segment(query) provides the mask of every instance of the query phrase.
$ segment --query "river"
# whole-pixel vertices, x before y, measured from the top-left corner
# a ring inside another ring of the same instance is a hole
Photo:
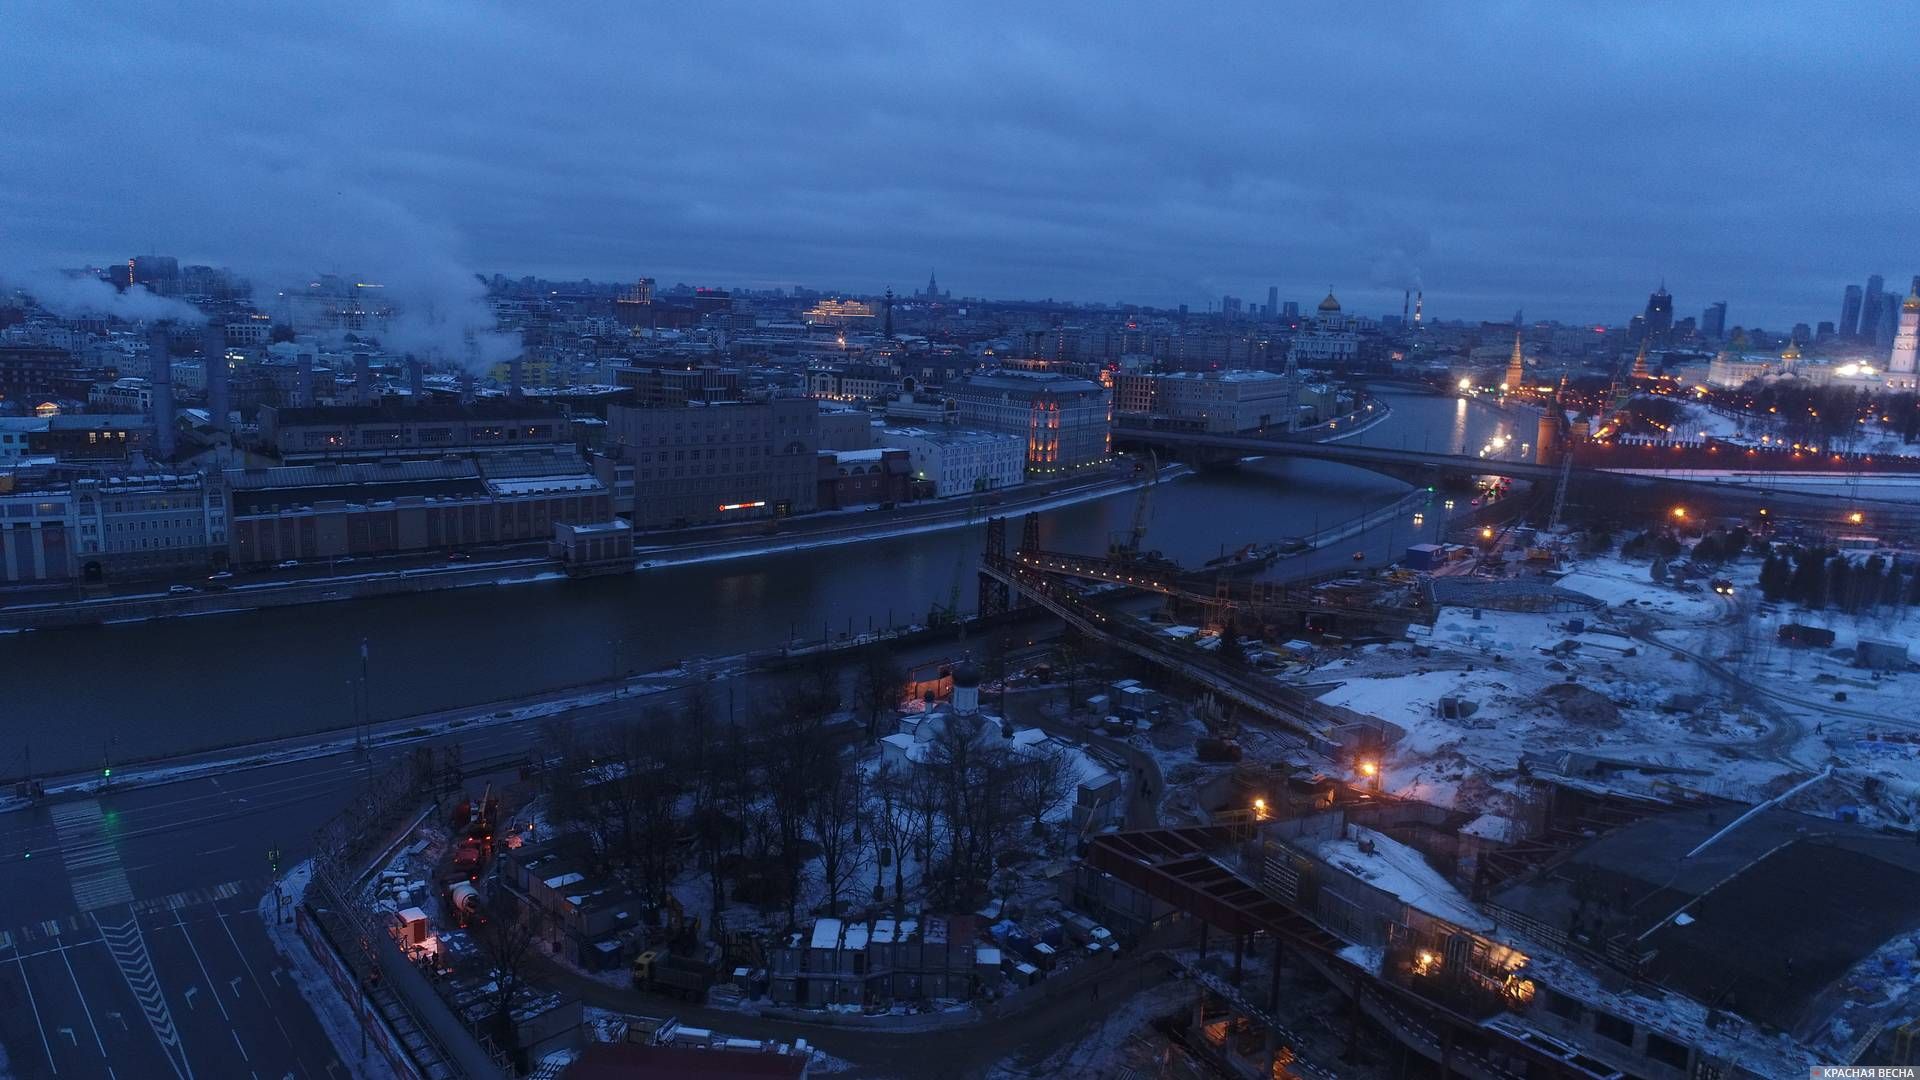
[[[0,704],[0,777],[22,774],[29,745],[35,772],[68,770],[242,742],[352,725],[362,639],[367,642],[368,695],[375,720],[517,696],[629,672],[665,669],[686,657],[733,654],[849,630],[919,621],[958,590],[962,608],[973,609],[984,526],[734,561],[652,569],[629,576],[491,587],[68,630],[12,634],[0,639],[7,690]],[[1407,492],[1405,484],[1365,470],[1324,462],[1266,459],[1156,486],[1145,545],[1189,565],[1245,544],[1309,533],[1386,505]],[[1393,416],[1354,438],[1371,445],[1472,451],[1519,425],[1514,440],[1531,439],[1532,413],[1510,415],[1459,399],[1389,393]],[[1046,512],[1040,530],[1046,548],[1096,552],[1131,525],[1140,496],[1128,493]],[[1409,543],[1435,539],[1443,516],[1438,503],[1420,530],[1408,518],[1283,565],[1290,573],[1334,564],[1360,550],[1383,562]],[[1018,543],[1018,519],[1009,522],[1010,542]]]

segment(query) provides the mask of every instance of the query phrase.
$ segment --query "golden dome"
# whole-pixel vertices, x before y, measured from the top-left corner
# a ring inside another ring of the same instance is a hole
[[[1341,306],[1331,289],[1325,299],[1318,304],[1318,311],[1325,313],[1336,313],[1341,311]]]
[[[1920,289],[1916,289],[1915,291],[1911,291],[1907,298],[1903,301],[1902,308],[1902,312],[1920,312]]]

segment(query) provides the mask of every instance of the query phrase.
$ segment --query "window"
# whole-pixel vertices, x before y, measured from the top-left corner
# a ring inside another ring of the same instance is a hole
[[[1676,1069],[1685,1070],[1688,1066],[1690,1054],[1687,1047],[1679,1043],[1649,1031],[1646,1037],[1646,1054],[1649,1058]]]
[[[1549,989],[1546,994],[1546,1007],[1551,1014],[1569,1020],[1578,1020],[1583,1011],[1581,1004],[1575,999],[1559,992]]]
[[[1595,1029],[1598,1034],[1613,1041],[1629,1047],[1633,1045],[1634,1027],[1630,1021],[1602,1012],[1595,1012]]]

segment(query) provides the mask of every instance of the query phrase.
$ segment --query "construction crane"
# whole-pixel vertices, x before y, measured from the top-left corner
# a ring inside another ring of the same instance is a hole
[[[1561,468],[1557,482],[1553,505],[1546,532],[1551,534],[1556,530],[1560,522],[1567,497],[1570,481],[1570,475],[1574,457],[1570,438],[1563,446]]]
[[[1118,534],[1110,539],[1109,556],[1116,559],[1129,560],[1139,555],[1150,521],[1152,498],[1159,474],[1157,454],[1149,450],[1147,463],[1148,475],[1135,508],[1131,529],[1125,534]]]
[[[969,562],[964,545],[956,559],[956,564],[949,596],[944,607],[936,602],[929,617],[929,625],[942,626],[962,623],[962,618],[959,605],[962,585],[966,575]],[[977,494],[969,498],[965,523],[969,529],[977,522],[982,505],[981,498]]]

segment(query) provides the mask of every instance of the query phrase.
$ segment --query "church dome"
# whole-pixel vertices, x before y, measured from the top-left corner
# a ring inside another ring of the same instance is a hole
[[[1911,291],[1908,296],[1903,302],[1902,307],[1902,312],[1920,312],[1920,289],[1916,289],[1915,291]]]
[[[969,658],[965,658],[953,667],[952,672],[953,685],[957,688],[965,687],[976,688],[980,685],[980,674],[978,669]]]
[[[1318,304],[1318,311],[1325,313],[1337,313],[1341,311],[1341,305],[1333,293],[1330,288],[1328,295]]]
[[[1802,354],[1797,343],[1790,341],[1788,345],[1781,355],[1781,360],[1797,360],[1802,358]]]

